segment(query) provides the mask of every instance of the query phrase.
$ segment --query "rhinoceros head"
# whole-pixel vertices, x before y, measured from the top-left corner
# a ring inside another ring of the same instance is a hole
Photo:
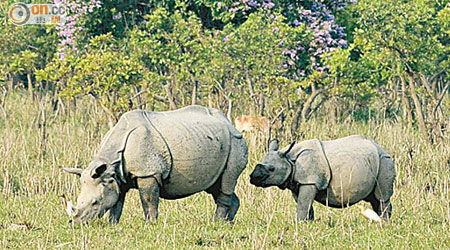
[[[269,145],[269,151],[265,157],[262,163],[258,164],[253,171],[250,176],[250,181],[253,185],[263,187],[274,186],[278,186],[283,184],[288,178],[291,173],[291,167],[287,159],[287,155],[294,145],[296,143],[292,143],[288,149],[284,152],[278,151],[278,140],[272,140]]]
[[[67,172],[76,174],[80,177],[81,185],[81,191],[77,199],[77,204],[73,212],[74,216],[73,221],[77,223],[82,223],[94,218],[100,218],[111,208],[118,202],[120,190],[120,179],[116,170],[118,165],[120,164],[120,161],[110,163],[104,160],[98,159],[94,159],[89,165],[89,167],[85,169],[71,168],[63,168]]]

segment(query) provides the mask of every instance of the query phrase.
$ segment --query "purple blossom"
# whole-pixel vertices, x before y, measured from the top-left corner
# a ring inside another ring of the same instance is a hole
[[[303,24],[312,35],[314,39],[310,41],[308,50],[298,45],[296,49],[301,53],[307,53],[311,60],[311,69],[320,71],[328,68],[327,65],[323,66],[321,62],[321,55],[334,50],[337,48],[342,48],[347,46],[347,42],[345,40],[346,35],[344,32],[344,28],[339,26],[335,21],[335,18],[330,9],[336,9],[335,6],[345,6],[353,0],[337,0],[327,6],[321,2],[312,2],[312,5],[308,9],[299,2],[291,2],[284,7],[283,15],[289,18],[288,24],[292,26],[297,27]],[[287,56],[292,59],[292,54],[288,52]]]
[[[339,44],[343,47],[347,47],[348,44],[346,40],[341,39],[339,42]]]
[[[115,20],[122,18],[122,14],[120,11],[119,13],[113,16],[112,18]]]
[[[224,42],[227,42],[229,39],[229,35],[226,35],[223,39]]]
[[[101,0],[92,0],[87,2],[80,0],[71,1],[67,3],[66,0],[54,0],[56,4],[56,2],[63,3],[67,4],[68,12],[66,15],[66,20],[67,22],[59,24],[56,28],[58,31],[58,46],[57,55],[60,60],[65,60],[67,54],[69,49],[74,52],[78,52],[77,41],[79,37],[77,34],[78,31],[82,31],[83,27],[80,26],[79,21],[80,18],[85,15],[89,12],[93,12],[97,8],[101,7]]]
[[[266,8],[271,9],[276,5],[272,2],[267,2],[269,3],[263,3],[263,7]]]

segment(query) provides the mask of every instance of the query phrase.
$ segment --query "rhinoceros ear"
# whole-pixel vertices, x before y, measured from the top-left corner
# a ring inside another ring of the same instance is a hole
[[[269,151],[277,151],[279,147],[278,142],[279,141],[275,139],[273,140],[269,143]]]
[[[74,168],[62,168],[64,171],[70,173],[75,174],[79,176],[81,176],[81,174],[83,170],[84,169]]]

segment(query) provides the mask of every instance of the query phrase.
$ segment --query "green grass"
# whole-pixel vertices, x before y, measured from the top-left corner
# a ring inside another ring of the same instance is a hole
[[[249,164],[239,180],[237,193],[241,201],[241,207],[233,224],[211,221],[215,206],[211,197],[203,192],[184,199],[173,201],[161,200],[160,215],[156,223],[145,224],[137,190],[132,190],[127,197],[121,221],[117,226],[108,225],[105,218],[86,225],[71,225],[63,209],[60,196],[63,192],[74,201],[79,190],[78,178],[61,171],[60,166],[74,166],[85,167],[95,152],[102,135],[108,130],[105,115],[88,99],[79,101],[75,107],[66,105],[58,114],[52,111],[49,100],[33,101],[22,93],[13,93],[8,96],[5,108],[9,116],[0,118],[0,249],[79,249],[83,248],[102,249],[180,249],[203,248],[246,249],[442,249],[450,247],[450,139],[448,133],[441,143],[431,146],[426,144],[415,130],[403,124],[389,121],[371,121],[364,123],[355,123],[349,120],[336,124],[330,122],[313,120],[300,126],[304,139],[317,138],[325,140],[353,134],[364,134],[373,138],[394,157],[397,173],[393,203],[393,215],[391,221],[382,225],[370,223],[360,215],[357,208],[337,209],[327,208],[315,202],[316,221],[308,223],[295,223],[295,203],[289,191],[283,191],[276,188],[261,189],[250,185],[248,176],[258,161],[262,159],[265,145],[257,142],[250,144]],[[282,140],[282,147],[290,141]],[[45,116],[46,126],[41,126]],[[407,153],[412,150],[412,159]]]

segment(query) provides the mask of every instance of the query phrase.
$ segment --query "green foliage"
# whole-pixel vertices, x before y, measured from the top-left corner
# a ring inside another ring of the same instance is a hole
[[[36,70],[44,68],[51,60],[56,50],[56,34],[54,26],[29,25],[17,26],[10,22],[7,15],[9,7],[18,1],[7,0],[0,2],[0,42],[2,53],[0,53],[0,86],[13,79],[25,81],[26,74],[35,72]]]
[[[91,39],[86,53],[80,56],[76,54],[72,54],[67,57],[65,61],[54,60],[46,69],[37,73],[39,81],[58,80],[57,85],[61,90],[61,95],[65,97],[72,98],[82,95],[91,95],[100,100],[102,104],[114,113],[121,113],[125,111],[129,108],[131,95],[131,89],[142,86],[145,75],[145,71],[141,62],[130,56],[126,51],[122,49],[120,43],[110,34],[96,36]]]
[[[407,70],[413,72],[423,72],[427,74],[433,74],[441,70],[443,65],[443,60],[448,60],[445,55],[449,53],[448,40],[443,39],[444,34],[448,33],[448,22],[445,22],[445,13],[448,8],[448,1],[443,1],[439,4],[434,5],[429,1],[416,1],[362,1],[357,5],[355,5],[353,10],[358,12],[359,16],[358,23],[358,29],[356,33],[355,41],[359,39],[364,39],[371,42],[367,46],[373,46],[373,50],[377,50],[381,53],[384,53],[385,57],[393,57],[400,61],[403,68],[392,67],[396,70]],[[387,58],[380,58],[384,60]]]
[[[295,28],[285,25],[283,17],[279,16],[272,18],[261,11],[250,15],[247,21],[235,29],[230,25],[225,26],[224,31],[213,37],[208,47],[214,48],[211,52],[211,59],[205,75],[207,82],[218,83],[237,99],[246,101],[241,104],[244,108],[242,112],[249,112],[248,109],[264,114],[256,109],[257,98],[261,95],[269,96],[268,102],[279,103],[272,108],[279,108],[282,103],[285,107],[287,101],[286,97],[298,98],[290,94],[296,91],[291,70],[294,67],[287,64],[288,57],[283,55],[284,51],[293,49],[297,45],[296,41],[301,41],[306,48],[309,41],[309,35],[302,26]]]
[[[314,114],[327,116],[331,113],[322,105],[335,106],[337,116],[355,115],[359,112],[364,120],[372,114],[389,113],[392,118],[401,114],[400,94],[407,95],[409,90],[399,88],[399,79],[411,75],[416,84],[410,94],[416,93],[431,117],[445,117],[445,111],[430,106],[439,104],[440,95],[450,77],[447,72],[450,65],[449,2],[444,0],[436,1],[358,1],[342,11],[331,7],[335,3],[346,4],[350,1],[318,1],[326,5],[317,5],[312,1],[299,2],[296,6],[285,0],[266,2],[200,0],[188,1],[102,1],[101,5],[96,1],[72,0],[67,3],[82,3],[81,9],[86,8],[73,25],[75,31],[59,30],[59,36],[75,43],[63,48],[62,41],[56,46],[58,40],[54,26],[12,26],[3,15],[1,21],[6,24],[0,28],[1,40],[6,49],[0,56],[0,82],[15,81],[43,87],[70,99],[86,95],[94,96],[116,118],[127,109],[161,107],[172,109],[195,103],[226,109],[228,99],[233,101],[233,115],[248,114],[272,116],[284,107],[288,123],[299,124],[300,120],[307,120]],[[349,46],[332,47],[333,36],[344,37],[337,24],[333,26],[335,15],[337,23],[347,26]],[[330,18],[328,25],[308,25],[307,20]],[[421,78],[439,81],[428,86],[420,82]],[[63,62],[56,57],[56,50],[66,53]],[[314,6],[319,14],[308,10]],[[305,11],[300,18],[297,9]],[[404,106],[413,100],[408,96]],[[4,10],[11,1],[1,5]],[[411,120],[416,117],[413,111]]]
[[[148,21],[145,27],[131,30],[127,38],[119,38],[110,34],[97,36],[91,39],[85,50],[81,55],[74,52],[64,61],[55,60],[47,69],[38,73],[40,81],[57,81],[63,94],[68,97],[74,97],[83,94],[92,94],[101,98],[105,106],[119,113],[124,110],[125,100],[130,97],[130,93],[134,86],[144,87],[152,93],[146,97],[153,103],[152,96],[168,96],[170,100],[166,104],[170,108],[191,103],[194,98],[206,106],[211,91],[225,91],[228,96],[242,100],[242,107],[248,106],[255,112],[262,112],[256,110],[257,98],[260,94],[273,96],[270,102],[277,103],[273,108],[279,108],[287,103],[276,100],[286,96],[298,101],[293,92],[292,68],[286,62],[288,58],[282,53],[299,45],[297,41],[304,41],[305,48],[309,41],[309,35],[302,26],[294,28],[285,24],[282,16],[270,17],[265,13],[255,13],[249,16],[249,21],[236,28],[230,24],[224,27],[224,31],[211,31],[202,29],[202,22],[197,16],[189,12],[176,11],[172,14],[161,7],[145,17]],[[115,101],[115,96],[126,97],[121,101]],[[196,89],[195,97],[192,97],[194,85]],[[244,112],[249,110],[238,108]],[[135,67],[133,71],[127,68]]]
[[[352,37],[353,41],[347,49],[340,49],[327,54],[324,59],[330,66],[329,81],[336,81],[336,87],[330,92],[333,97],[337,96],[344,97],[352,96],[358,105],[364,107],[375,99],[372,97],[380,97],[391,103],[397,102],[400,106],[399,100],[392,99],[392,93],[399,91],[399,78],[413,81],[414,93],[419,95],[414,104],[414,109],[421,113],[421,108],[415,107],[428,98],[433,97],[432,102],[436,103],[436,96],[440,93],[434,93],[437,82],[430,83],[426,82],[441,77],[448,78],[449,57],[450,53],[448,30],[448,9],[450,5],[448,1],[418,1],[359,1],[357,5],[352,6],[345,12],[352,14],[353,19],[347,21],[353,31]],[[403,105],[407,105],[410,87],[406,84],[407,89],[402,89],[402,95],[406,96]],[[446,86],[444,81],[440,86]],[[394,104],[387,104],[391,107]]]

